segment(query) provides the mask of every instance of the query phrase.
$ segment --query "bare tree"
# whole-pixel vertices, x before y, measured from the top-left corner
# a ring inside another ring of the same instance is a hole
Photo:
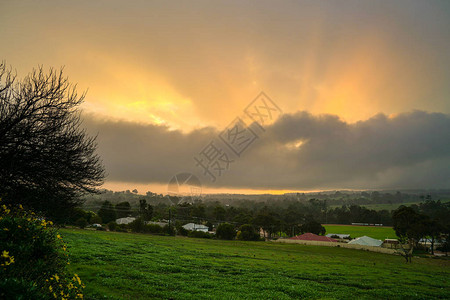
[[[79,106],[84,101],[85,93],[79,96],[76,91],[76,85],[71,84],[63,74],[63,69],[58,71],[51,69],[46,73],[42,67],[35,69],[21,81],[16,81],[16,75],[2,62],[0,66],[0,196],[3,201],[10,203],[21,203],[44,213],[53,218],[62,220],[67,212],[79,203],[81,194],[87,192],[96,192],[98,186],[102,184],[104,176],[104,169],[100,159],[96,153],[96,137],[89,136],[81,126]]]

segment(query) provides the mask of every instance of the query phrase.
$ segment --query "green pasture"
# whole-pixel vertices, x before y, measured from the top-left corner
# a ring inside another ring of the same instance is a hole
[[[323,225],[326,230],[326,234],[332,233],[337,234],[350,234],[351,237],[354,238],[362,236],[368,236],[377,239],[383,240],[387,238],[397,238],[397,237],[392,227],[363,226],[343,225]]]
[[[265,242],[252,242],[228,241],[157,236],[138,234],[93,231],[72,229],[61,229],[61,234],[68,244],[71,260],[70,269],[81,277],[86,286],[85,295],[86,299],[289,299],[310,298],[347,299],[351,298],[366,299],[415,299],[450,298],[450,284],[448,280],[450,273],[450,261],[443,259],[414,258],[412,264],[405,264],[403,257],[350,249]]]

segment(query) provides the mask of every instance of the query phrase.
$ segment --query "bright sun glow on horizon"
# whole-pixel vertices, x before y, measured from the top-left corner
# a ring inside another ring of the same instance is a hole
[[[288,193],[309,193],[320,192],[324,190],[313,189],[309,190],[292,190],[278,189],[276,190],[260,189],[218,188],[202,187],[202,195],[215,194],[249,194],[247,195],[267,194],[280,195]],[[103,188],[117,192],[138,189],[138,194],[145,195],[149,191],[154,193],[166,195],[169,194],[168,188],[168,184],[144,184],[129,182],[117,182],[111,181],[106,183],[101,187]]]

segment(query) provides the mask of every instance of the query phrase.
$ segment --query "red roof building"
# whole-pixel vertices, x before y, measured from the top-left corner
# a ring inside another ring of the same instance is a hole
[[[304,234],[290,238],[290,239],[297,240],[315,241],[332,242],[337,242],[337,240],[325,236],[321,236],[311,233],[304,233]]]

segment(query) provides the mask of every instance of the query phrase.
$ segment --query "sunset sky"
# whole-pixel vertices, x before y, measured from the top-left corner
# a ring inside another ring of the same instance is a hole
[[[125,1],[0,1],[0,59],[13,67],[21,78],[38,65],[58,68],[65,65],[65,73],[80,91],[88,90],[83,109],[86,129],[98,136],[99,150],[108,174],[104,187],[116,190],[133,189],[166,193],[168,180],[179,172],[191,172],[201,180],[205,192],[279,192],[331,189],[379,189],[450,188],[450,1]],[[238,157],[218,141],[233,161],[227,170],[213,182],[193,159],[237,117],[244,117],[243,110],[263,91],[284,113],[258,132],[258,138]]]

